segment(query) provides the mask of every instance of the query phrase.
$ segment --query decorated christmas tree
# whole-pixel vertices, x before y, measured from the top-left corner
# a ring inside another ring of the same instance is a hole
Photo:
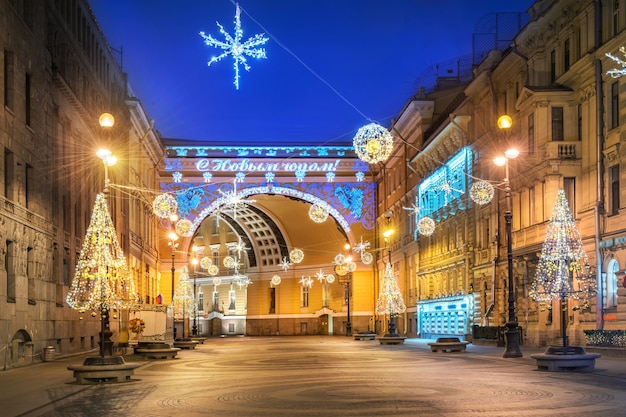
[[[394,319],[396,314],[404,312],[406,308],[403,298],[394,275],[391,263],[387,263],[383,277],[380,286],[379,296],[377,301],[376,310],[377,314],[389,314],[390,319],[388,335],[393,336],[398,336],[396,332]]]
[[[567,299],[580,300],[584,302],[596,292],[596,280],[590,269],[588,258],[584,250],[580,235],[569,209],[569,205],[563,190],[558,190],[557,199],[550,219],[534,279],[531,285],[530,296],[537,301],[547,301],[560,300],[562,312],[562,326],[563,346],[567,346],[566,326],[567,316]]]
[[[177,283],[173,299],[173,304],[175,311],[181,312],[184,320],[186,313],[189,313],[193,303],[194,298],[193,293],[192,286],[189,281],[189,276],[186,265],[184,266]],[[185,337],[184,324],[183,325],[183,337]]]
[[[96,200],[90,222],[77,263],[73,280],[66,299],[69,306],[81,312],[91,310],[94,317],[99,313],[103,323],[102,328],[103,332],[110,333],[108,326],[109,311],[122,309],[131,307],[137,299],[133,281],[129,274],[127,264],[116,234],[109,212],[105,194],[101,193],[96,196]],[[101,355],[104,356],[104,343],[101,343]]]

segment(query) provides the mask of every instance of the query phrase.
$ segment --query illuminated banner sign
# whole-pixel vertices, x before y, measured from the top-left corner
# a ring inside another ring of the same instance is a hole
[[[334,161],[322,162],[308,162],[292,160],[276,161],[256,161],[246,158],[241,160],[223,159],[201,159],[195,162],[195,166],[198,171],[205,172],[295,172],[336,172],[340,163],[340,158]]]

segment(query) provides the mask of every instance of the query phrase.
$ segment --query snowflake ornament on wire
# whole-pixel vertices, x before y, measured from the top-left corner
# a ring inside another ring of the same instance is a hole
[[[615,56],[610,53],[606,53],[605,55],[617,63],[622,67],[620,68],[616,68],[608,71],[605,73],[613,78],[619,78],[626,75],[626,61],[623,60]],[[619,50],[626,58],[626,48],[622,46]]]
[[[286,258],[288,257],[283,257],[283,259],[281,263],[280,262],[280,267],[285,271],[287,271],[291,265],[290,261]]]
[[[246,56],[258,59],[263,58],[267,58],[266,53],[264,48],[256,48],[268,42],[269,38],[264,37],[264,34],[257,34],[242,43],[243,32],[240,19],[241,10],[238,4],[236,4],[236,11],[234,25],[234,36],[230,35],[219,22],[216,22],[220,32],[224,37],[225,41],[220,41],[200,31],[200,36],[202,36],[206,45],[222,49],[223,51],[218,57],[212,57],[208,63],[208,66],[219,61],[228,56],[231,55],[233,59],[233,65],[235,73],[234,80],[234,84],[237,90],[239,89],[239,65],[242,64],[245,70],[249,71],[251,67],[247,62]]]

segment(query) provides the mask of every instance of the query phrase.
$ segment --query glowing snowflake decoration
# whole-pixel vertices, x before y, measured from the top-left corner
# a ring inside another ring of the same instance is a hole
[[[177,171],[172,174],[173,182],[178,183],[180,183],[182,180],[182,176],[183,176],[181,172]]]
[[[200,31],[200,36],[202,36],[206,45],[222,49],[223,53],[216,57],[212,57],[208,63],[208,66],[219,61],[228,56],[231,55],[234,61],[233,66],[235,71],[234,84],[237,90],[239,89],[239,65],[242,64],[245,70],[249,71],[251,67],[247,62],[246,56],[259,59],[262,58],[267,58],[266,53],[264,48],[256,48],[266,43],[269,39],[262,34],[257,34],[242,43],[243,32],[240,19],[240,7],[236,3],[236,11],[234,25],[234,36],[230,35],[219,22],[215,22],[219,28],[220,32],[224,37],[225,41],[220,41]]]
[[[245,175],[247,175],[243,172],[237,172],[236,177],[236,182],[241,183],[243,183],[245,179]]]
[[[205,172],[201,175],[203,175],[204,181],[206,183],[210,183],[212,178],[212,174],[209,172]]]
[[[365,177],[365,174],[362,172],[360,171],[355,174],[355,175],[357,182],[363,182]]]
[[[266,180],[268,183],[272,183],[274,181],[275,175],[273,172],[267,172],[265,175]]]
[[[326,277],[326,276],[322,270],[320,268],[319,272],[316,273],[317,278],[320,283],[324,281]]]
[[[241,195],[237,195],[237,187],[236,189],[237,179],[233,183],[233,190],[231,191],[224,192],[220,190],[219,191],[222,195],[221,201],[224,208],[224,212],[228,210],[233,212],[233,216],[236,220],[237,211],[242,209],[251,203],[253,203],[257,200],[244,200]]]
[[[335,177],[335,173],[331,172],[327,172],[329,173],[326,173],[327,182],[334,182]]]
[[[408,210],[409,211],[416,216],[416,220],[419,216],[419,215],[421,208],[419,207],[418,196],[415,196],[415,203],[413,203],[411,207],[403,207],[404,210]]]
[[[280,267],[285,271],[287,271],[291,265],[290,261],[286,258],[288,257],[283,257],[283,259],[281,263],[280,262]]]
[[[295,173],[295,174],[297,181],[298,182],[302,182],[304,178],[306,175],[306,171],[302,170],[297,170]]]
[[[623,68],[618,68],[606,71],[606,74],[611,76],[613,78],[619,78],[626,75],[626,61],[623,60],[607,52],[605,55],[620,65]],[[626,58],[626,48],[622,46],[619,50]]]
[[[369,247],[370,249],[370,243],[371,242],[367,241],[364,242],[362,236],[361,239],[360,243],[357,243],[353,249],[354,252],[361,253],[361,254],[367,250]]]
[[[311,288],[312,288],[313,284],[313,280],[311,277],[307,277],[303,276],[302,277],[299,282],[302,286],[302,287]]]

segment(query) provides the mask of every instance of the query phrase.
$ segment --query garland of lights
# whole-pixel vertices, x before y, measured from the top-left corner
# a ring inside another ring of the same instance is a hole
[[[300,249],[297,248],[292,250],[289,254],[290,260],[292,263],[297,264],[301,263],[304,257],[304,252]]]
[[[158,217],[163,218],[168,218],[173,215],[176,214],[178,205],[176,200],[171,194],[165,193],[160,195],[155,198],[152,205],[153,211]]]
[[[481,180],[473,183],[470,189],[470,197],[476,204],[483,205],[489,203],[493,199],[494,193],[494,188],[492,184],[485,180]]]
[[[329,214],[327,210],[321,204],[317,203],[315,203],[309,208],[309,212],[308,212],[310,219],[317,223],[321,223],[325,222],[328,218]]]
[[[181,219],[176,222],[175,227],[176,232],[179,236],[186,237],[191,237],[193,234],[193,224],[190,220],[186,219]]]
[[[423,217],[418,221],[417,228],[419,233],[425,236],[431,236],[434,232],[436,224],[432,218],[425,216],[427,217]]]
[[[353,146],[358,158],[365,162],[372,164],[385,161],[390,155],[393,149],[393,137],[385,128],[375,123],[371,123],[360,128],[353,139]]]

